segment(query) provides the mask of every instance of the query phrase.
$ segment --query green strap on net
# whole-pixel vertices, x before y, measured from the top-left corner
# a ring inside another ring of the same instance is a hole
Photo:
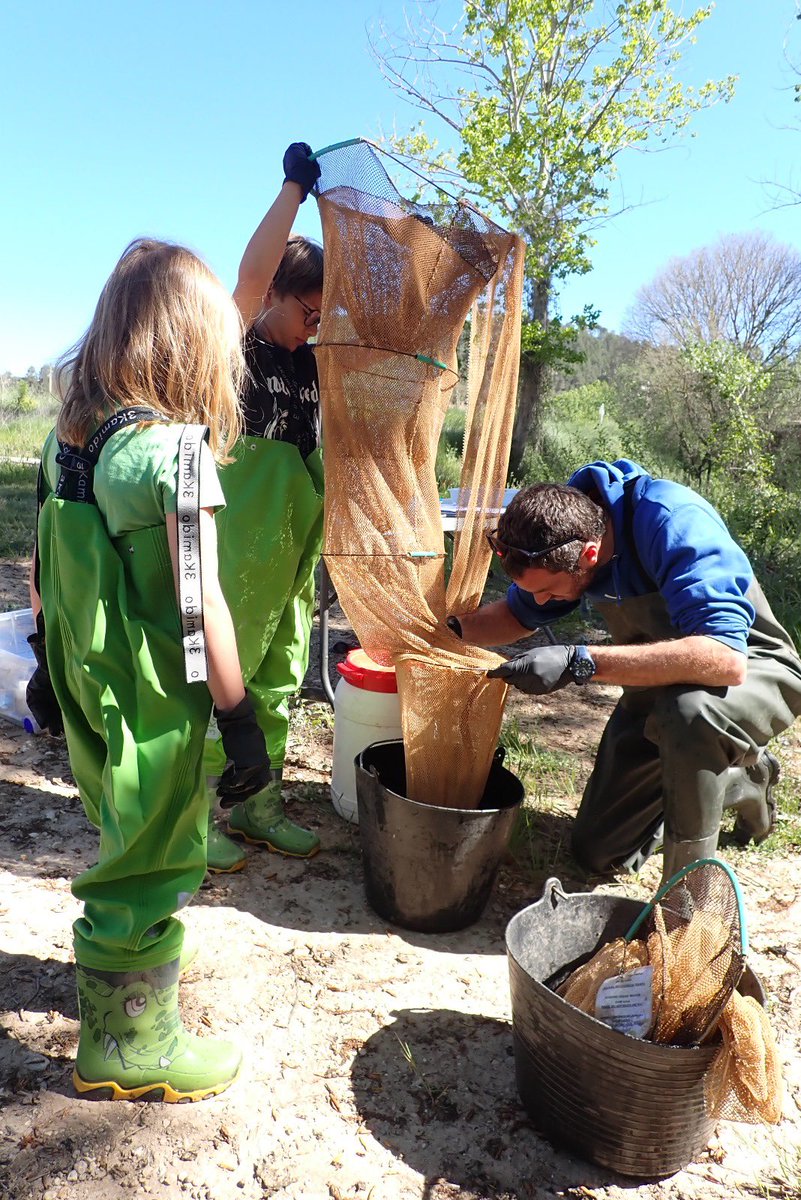
[[[320,157],[330,152],[357,144],[365,140],[360,136],[331,144],[319,150],[312,153],[309,157],[311,161],[315,161]]]
[[[447,364],[428,356],[421,354],[416,354],[415,358],[422,363],[434,366],[441,370],[448,370]]]
[[[661,886],[650,903],[645,906],[625,935],[625,941],[630,942],[656,906],[670,890],[689,874],[708,865],[722,870],[730,881],[736,900],[741,937],[741,951],[744,956],[748,951],[748,941],[747,920],[744,902],[738,879],[730,866],[722,860],[713,857],[696,860],[680,869],[665,883]]]

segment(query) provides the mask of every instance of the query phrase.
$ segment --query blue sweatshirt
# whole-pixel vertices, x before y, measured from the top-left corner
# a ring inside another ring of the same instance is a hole
[[[618,602],[655,591],[655,586],[662,595],[671,622],[681,636],[707,635],[745,654],[755,612],[745,594],[754,577],[747,557],[731,536],[718,512],[696,492],[681,484],[651,477],[641,466],[623,458],[611,464],[600,460],[578,470],[568,481],[569,485],[590,494],[611,514],[615,552],[611,560],[598,570],[585,594],[589,601]],[[531,594],[513,583],[507,593],[507,604],[519,623],[531,629],[554,621],[576,608],[579,602],[555,601],[540,606]],[[633,535],[642,570],[627,544],[623,484],[634,477],[637,481],[628,499],[633,505]]]

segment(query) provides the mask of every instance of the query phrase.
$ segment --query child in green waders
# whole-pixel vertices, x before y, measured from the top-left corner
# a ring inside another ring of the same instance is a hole
[[[319,433],[319,398],[316,362],[308,342],[319,326],[323,279],[323,248],[303,237],[288,237],[299,208],[321,172],[306,143],[293,143],[282,160],[286,180],[245,250],[233,296],[246,328],[244,348],[249,374],[243,394],[245,434],[234,450],[234,461],[220,473],[227,506],[218,519],[221,583],[234,619],[244,678],[271,758],[272,778],[265,788],[231,809],[227,828],[245,841],[296,857],[310,857],[320,849],[317,835],[290,822],[284,811],[281,789],[289,720],[289,698],[299,689],[307,669],[315,591],[314,572],[322,547],[323,477]],[[216,828],[214,813],[225,756],[212,724],[206,752],[209,803],[208,864],[211,871],[228,872],[242,868],[247,860],[242,848]]]
[[[218,582],[214,511],[224,503],[215,467],[240,433],[238,394],[243,369],[240,316],[220,283],[195,255],[178,246],[143,239],[127,248],[103,290],[90,328],[62,368],[63,404],[56,429],[44,444],[39,491],[41,505],[31,598],[39,616],[36,646],[46,684],[47,667],[62,716],[72,770],[87,814],[100,831],[99,862],[76,878],[72,889],[85,908],[73,927],[81,1026],[73,1083],[81,1094],[118,1099],[196,1100],[218,1093],[235,1079],[242,1056],[232,1044],[187,1033],[176,1005],[183,926],[174,914],[193,897],[206,871],[207,802],[202,762],[212,700],[229,766],[224,782],[229,793],[262,788],[270,773],[266,747],[243,684],[231,617]]]

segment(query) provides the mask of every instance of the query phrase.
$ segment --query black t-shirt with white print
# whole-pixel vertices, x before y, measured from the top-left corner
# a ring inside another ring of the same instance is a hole
[[[320,425],[318,379],[315,357],[311,346],[303,345],[293,352],[265,341],[251,328],[246,335],[244,346],[245,357],[251,376],[246,382],[242,399],[247,435],[288,442],[297,446],[302,458],[306,459],[318,445]]]

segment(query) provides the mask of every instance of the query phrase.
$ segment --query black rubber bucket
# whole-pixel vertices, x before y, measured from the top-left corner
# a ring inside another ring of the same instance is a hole
[[[551,989],[606,942],[625,934],[644,905],[639,901],[594,893],[564,894],[557,879],[547,881],[542,899],[518,913],[507,926],[506,941],[510,975],[517,1086],[522,1102],[535,1124],[549,1139],[588,1160],[626,1175],[647,1178],[669,1176],[689,1165],[707,1145],[715,1124],[705,1114],[703,1081],[719,1047],[712,1045],[693,1049],[658,1045],[623,1035],[565,1002]],[[739,990],[764,1004],[764,995],[757,977],[747,968]]]
[[[418,803],[407,798],[403,741],[395,740],[371,744],[355,758],[356,785],[365,887],[368,903],[381,917],[411,930],[436,933],[459,930],[478,920],[486,906],[525,791],[519,779],[502,765],[503,750],[496,752],[480,809],[454,809]]]

